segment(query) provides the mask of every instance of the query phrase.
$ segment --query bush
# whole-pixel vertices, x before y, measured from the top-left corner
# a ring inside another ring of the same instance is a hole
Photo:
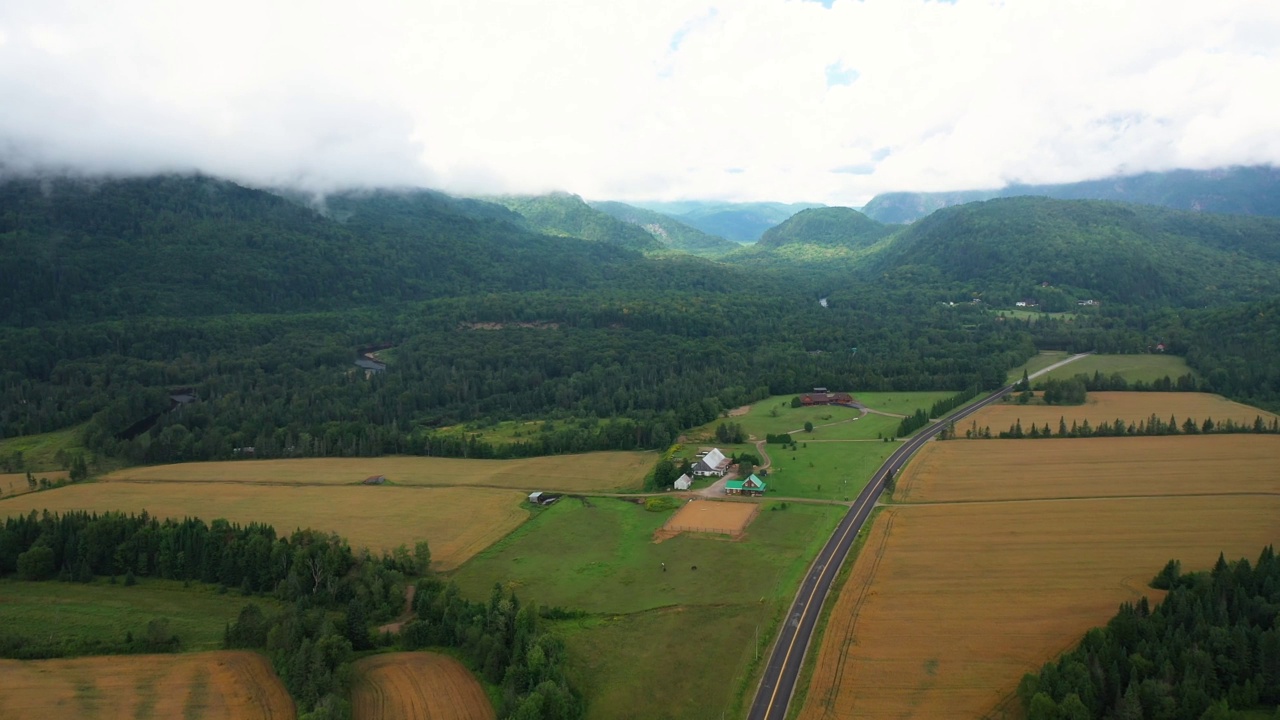
[[[645,499],[644,506],[646,510],[654,512],[663,512],[673,510],[678,508],[680,504],[679,500],[672,497],[650,497]]]

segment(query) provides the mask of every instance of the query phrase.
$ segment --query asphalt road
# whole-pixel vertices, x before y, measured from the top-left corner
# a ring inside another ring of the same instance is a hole
[[[774,645],[748,716],[748,720],[784,720],[818,617],[831,586],[853,543],[883,490],[886,479],[898,471],[915,452],[947,426],[998,400],[1013,389],[1014,385],[1008,385],[969,407],[930,425],[904,443],[886,460],[857,498],[813,563],[801,586]],[[1082,356],[1076,355],[1036,373],[1032,378],[1056,368]]]

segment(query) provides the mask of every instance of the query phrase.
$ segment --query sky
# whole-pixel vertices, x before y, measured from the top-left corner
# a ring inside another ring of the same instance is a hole
[[[191,1],[171,0],[0,0],[0,167],[11,173],[141,174],[197,171],[259,186],[288,186],[316,192],[371,186],[427,186],[458,194],[573,192],[590,199],[800,201],[859,206],[879,192],[994,188],[1013,182],[1064,182],[1148,171],[1280,162],[1280,3],[1273,0],[542,0]]]

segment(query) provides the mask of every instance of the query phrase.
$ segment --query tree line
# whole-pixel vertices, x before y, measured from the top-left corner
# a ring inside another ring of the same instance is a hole
[[[426,542],[375,557],[366,551],[354,552],[340,536],[303,529],[283,538],[270,526],[253,523],[244,526],[221,520],[160,520],[145,514],[68,512],[35,514],[7,518],[0,528],[0,575],[31,581],[91,582],[96,576],[123,577],[126,586],[146,577],[193,581],[238,589],[243,596],[269,596],[288,603],[280,613],[269,615],[250,602],[224,632],[225,647],[258,649],[267,654],[298,707],[299,717],[330,720],[350,717],[349,686],[355,656],[383,644],[413,649],[430,645],[458,648],[483,677],[502,688],[499,716],[529,720],[582,717],[582,701],[563,676],[564,645],[541,624],[537,608],[496,587],[488,605],[461,598],[456,587],[429,574],[430,550]],[[72,655],[175,651],[182,643],[159,618],[135,638],[130,634],[120,641],[55,641],[13,632],[0,633],[0,656],[28,659]],[[413,619],[398,636],[375,637],[369,627],[399,615],[409,583],[417,583]]]
[[[1077,648],[1022,679],[1018,691],[1029,720],[1085,720],[1096,717],[1111,720],[1233,720],[1246,717],[1241,711],[1280,704],[1280,627],[1277,622],[1280,599],[1280,563],[1269,545],[1252,565],[1246,558],[1228,563],[1222,555],[1209,572],[1182,574],[1178,560],[1170,561],[1151,584],[1169,593],[1153,610],[1144,596],[1137,604],[1125,602],[1106,626],[1088,631]]]
[[[975,420],[965,431],[964,439],[984,439],[1065,438],[1224,434],[1280,434],[1280,418],[1274,418],[1269,422],[1256,415],[1253,423],[1238,423],[1231,419],[1219,422],[1207,417],[1202,423],[1188,416],[1181,424],[1173,415],[1167,421],[1152,414],[1148,418],[1134,422],[1119,418],[1113,421],[1104,421],[1094,426],[1086,419],[1082,421],[1073,420],[1069,428],[1064,417],[1060,418],[1056,432],[1046,423],[1042,428],[1033,423],[1026,429],[1019,418],[1006,430],[993,434],[989,426],[978,427]],[[951,425],[941,439],[955,439],[958,431]]]

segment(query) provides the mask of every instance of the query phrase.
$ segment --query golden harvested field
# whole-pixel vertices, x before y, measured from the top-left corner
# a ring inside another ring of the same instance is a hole
[[[1002,403],[990,405],[956,426],[960,437],[976,423],[978,428],[989,426],[993,434],[1007,430],[1020,419],[1024,428],[1029,429],[1031,422],[1042,428],[1047,422],[1054,433],[1058,432],[1060,419],[1064,419],[1067,426],[1087,420],[1094,427],[1103,422],[1113,423],[1118,419],[1135,423],[1146,420],[1153,414],[1165,422],[1173,415],[1181,425],[1189,416],[1199,424],[1211,417],[1215,423],[1228,420],[1251,425],[1259,415],[1268,423],[1276,417],[1271,413],[1207,393],[1119,392],[1091,392],[1083,405],[1072,406],[1022,405],[1015,403]]]
[[[948,497],[953,503],[891,505],[879,515],[836,602],[820,648],[800,720],[861,717],[928,718],[996,718],[1021,716],[1012,695],[1021,677],[1076,644],[1087,629],[1106,623],[1121,602],[1161,595],[1145,586],[1169,559],[1178,558],[1186,571],[1209,568],[1219,555],[1255,558],[1265,544],[1280,542],[1280,501],[1274,478],[1260,472],[1245,476],[1222,459],[1205,479],[1207,493],[1230,479],[1234,491],[1255,492],[1249,495],[1130,497],[1009,500],[1024,497],[1025,483],[1042,471],[1037,452],[1057,445],[1087,468],[1098,454],[1115,455],[1108,438],[1075,440],[932,443],[925,453],[955,452],[944,475],[919,486],[920,496]],[[1169,465],[1162,461],[1170,446],[1148,441],[1211,441],[1201,449],[1220,452],[1242,440],[1265,445],[1273,467],[1280,466],[1280,444],[1267,435],[1115,439],[1129,448],[1125,462],[1112,457],[1099,465],[1116,469],[1114,483],[1159,493]],[[995,451],[1014,442],[1023,448],[1023,481],[1004,470],[1008,456]],[[1097,485],[1076,485],[1064,475],[1060,495],[1082,495]],[[950,482],[971,492],[952,490]]]
[[[403,652],[377,655],[356,662],[352,702],[353,717],[359,720],[399,720],[405,718],[422,718],[426,720],[493,720],[496,715],[481,685],[466,667],[451,657],[428,652]]]
[[[0,498],[25,493],[30,491],[27,480],[26,473],[6,473],[0,475]],[[69,473],[63,469],[59,471],[35,472],[31,474],[37,479],[47,479],[51,482],[67,478]]]
[[[510,460],[484,460],[401,456],[374,458],[319,458],[188,463],[123,469],[106,476],[103,481],[181,481],[271,484],[348,485],[356,484],[373,475],[385,475],[390,484],[422,486],[482,486],[532,491],[587,492],[638,488],[657,458],[653,452],[600,452]]]
[[[520,505],[526,496],[516,491],[477,487],[418,488],[385,486],[286,486],[225,483],[111,482],[72,485],[53,490],[0,500],[0,516],[23,514],[31,510],[147,511],[156,517],[199,517],[207,521],[220,518],[242,523],[254,521],[272,525],[283,535],[301,527],[336,532],[348,540],[353,548],[367,547],[376,552],[426,539],[430,544],[435,570],[451,570],[519,526],[529,515]]]
[[[35,661],[0,660],[0,716],[8,720],[24,720],[174,718],[193,720],[292,720],[295,716],[294,703],[264,656],[243,650],[173,655],[135,655]]]
[[[1280,435],[1226,435],[1170,436],[1029,440],[964,440],[928,443],[900,474],[894,499],[903,502],[945,502],[985,500],[1152,495],[1189,495],[1246,493],[1280,493]]]
[[[727,502],[704,500],[692,500],[681,507],[664,526],[663,530],[674,532],[701,532],[740,535],[759,512],[761,506],[757,503]]]

